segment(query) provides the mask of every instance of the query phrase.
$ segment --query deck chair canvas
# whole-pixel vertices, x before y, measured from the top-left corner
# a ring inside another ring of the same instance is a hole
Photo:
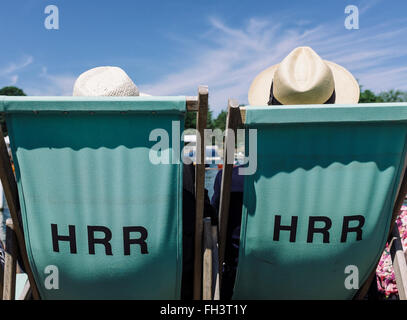
[[[244,129],[257,129],[257,169],[254,174],[245,176],[244,194],[238,266],[233,295],[233,299],[351,299],[360,296],[360,291],[367,286],[371,280],[407,190],[405,177],[407,134],[407,104],[321,105],[248,107],[239,109],[236,103],[229,106],[228,127],[235,130],[239,120],[243,121]],[[221,259],[224,254],[228,209],[229,186],[231,181],[230,163],[229,171],[225,170],[222,186],[220,222],[221,226],[220,245]],[[405,259],[399,257],[396,273],[400,293],[407,289]],[[347,284],[345,279],[356,270],[359,282],[355,285],[351,282]],[[246,153],[249,146],[246,137]]]
[[[197,111],[198,129],[203,131],[207,113],[207,87],[200,87],[198,97],[102,97],[98,98],[56,97],[0,97],[0,111],[5,113],[14,163],[17,185],[11,172],[11,167],[2,145],[0,174],[13,221],[13,227],[33,293],[34,298],[49,299],[179,299],[182,273],[182,170],[181,149],[175,146],[182,138],[172,131],[173,122],[177,120],[182,134],[186,111]],[[159,139],[149,136],[154,129],[165,130],[169,136],[169,147],[160,151],[169,154],[170,164],[154,164],[150,158],[150,151]],[[197,225],[202,228],[203,204],[204,180],[204,163],[196,167]],[[48,277],[57,271],[57,283]]]

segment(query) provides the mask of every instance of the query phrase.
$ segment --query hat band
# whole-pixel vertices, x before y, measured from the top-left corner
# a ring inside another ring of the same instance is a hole
[[[273,92],[273,83],[272,81],[270,92],[270,98],[268,102],[268,105],[284,105],[276,99]],[[329,99],[325,102],[323,103],[326,104],[334,104],[336,99],[336,96],[335,89],[334,89],[332,94]]]

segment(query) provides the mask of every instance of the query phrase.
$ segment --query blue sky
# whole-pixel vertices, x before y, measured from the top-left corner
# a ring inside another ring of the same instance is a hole
[[[354,0],[350,1],[334,0],[287,0],[281,1],[267,0],[208,0],[204,1],[178,0],[113,0],[0,0],[0,86],[15,85],[21,88],[29,95],[71,95],[74,81],[83,72],[90,68],[105,65],[119,66],[127,72],[142,92],[157,95],[196,95],[198,84],[205,84],[209,86],[211,108],[217,113],[226,106],[227,98],[236,98],[242,103],[247,103],[247,94],[251,81],[260,71],[280,61],[294,48],[301,45],[311,46],[322,58],[333,61],[349,69],[365,88],[369,88],[376,92],[391,89],[407,90],[407,0]],[[46,15],[43,11],[47,5],[56,5],[59,9],[59,30],[48,30],[43,26]],[[344,27],[345,7],[350,4],[359,7],[359,30],[349,30]]]

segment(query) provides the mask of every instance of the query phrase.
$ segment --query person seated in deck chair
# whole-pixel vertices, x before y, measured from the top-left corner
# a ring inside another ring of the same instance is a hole
[[[73,93],[74,96],[147,96],[147,94],[140,93],[138,88],[125,72],[122,68],[106,66],[107,67],[99,67],[91,69],[81,74],[75,82]],[[187,165],[184,164],[183,169],[183,269],[181,291],[181,299],[190,301],[193,297],[193,279],[194,257],[195,208],[195,169],[193,164]],[[204,217],[212,217],[212,222],[216,217],[215,211],[210,203],[207,190],[205,188],[205,198]]]
[[[284,58],[281,63],[269,67],[256,76],[251,85],[248,94],[249,105],[256,106],[262,106],[266,105],[273,106],[307,104],[353,104],[358,103],[360,89],[357,82],[351,73],[341,66],[329,61],[323,60],[311,47],[297,47]],[[221,299],[230,299],[232,296],[238,260],[241,218],[242,212],[244,176],[238,175],[238,167],[233,168],[228,228],[227,234],[224,271],[222,283]],[[214,194],[212,198],[212,205],[219,211],[221,179],[221,170],[216,177],[214,185]]]

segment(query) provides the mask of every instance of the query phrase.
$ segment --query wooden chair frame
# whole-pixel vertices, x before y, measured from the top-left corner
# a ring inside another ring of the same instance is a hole
[[[16,269],[17,257],[20,256],[24,269],[27,273],[30,286],[26,286],[23,291],[24,299],[30,296],[35,300],[40,299],[40,297],[29,262],[25,242],[23,230],[21,223],[21,216],[17,185],[2,131],[0,129],[0,178],[4,191],[6,200],[9,207],[11,219],[7,222],[7,232],[6,257],[4,275],[0,272],[1,279],[4,279],[4,285],[0,280],[1,288],[2,298],[6,300],[13,300],[15,295],[16,277]],[[197,163],[195,167],[195,191],[196,205],[195,240],[194,275],[194,299],[199,300],[203,296],[208,297],[208,292],[202,292],[203,252],[204,212],[205,168],[205,144],[197,140]],[[197,112],[197,118],[196,129],[202,139],[206,128],[208,108],[208,86],[199,86],[198,91],[198,96],[186,97],[186,106],[187,112]],[[205,243],[211,243],[212,239],[205,236]],[[206,267],[204,272],[212,274],[212,267],[209,271]],[[209,288],[206,284],[205,288]]]
[[[219,210],[219,261],[218,265],[219,271],[219,288],[221,285],[222,275],[224,260],[226,243],[226,239],[228,220],[229,216],[230,194],[232,179],[233,163],[229,163],[227,162],[229,152],[234,152],[234,150],[228,150],[227,146],[232,144],[234,147],[234,141],[230,142],[230,139],[232,139],[236,136],[237,128],[241,123],[241,117],[239,111],[239,105],[236,99],[229,99],[228,104],[228,112],[226,122],[226,130],[224,147],[224,163],[221,184],[221,190]],[[231,129],[234,133],[233,137],[230,136]]]
[[[3,295],[4,285],[3,287],[4,281],[4,265],[2,264],[0,264],[0,300],[3,300]]]
[[[392,218],[388,238],[388,243],[390,243],[393,267],[395,272],[396,282],[401,300],[407,300],[407,265],[400,240],[397,224],[395,222],[397,217],[401,211],[401,207],[406,197],[407,191],[407,154],[403,166],[402,179],[398,188],[397,196],[393,208]],[[226,236],[228,221],[233,164],[225,163],[222,178],[220,202],[219,223],[219,275],[222,276],[222,270],[224,261],[226,241]],[[233,130],[235,136],[239,125],[245,124],[246,114],[246,107],[240,107],[237,101],[233,99],[229,99],[228,106],[228,112],[226,124],[226,131]],[[359,300],[365,298],[370,286],[375,279],[376,269],[379,261],[378,259],[376,266],[368,278],[355,295],[354,299]],[[226,134],[225,139],[225,146],[229,146],[228,142],[231,137]],[[224,156],[226,160],[226,152],[232,152],[225,149]]]
[[[20,222],[21,220],[20,204],[18,194],[17,185],[10,160],[6,145],[4,140],[3,131],[0,129],[0,179],[3,186],[5,197],[9,208],[11,219],[8,223],[7,227],[6,256],[4,275],[3,294],[3,299],[14,299],[15,287],[15,279],[17,255],[20,255],[24,270],[26,271],[31,288],[32,296],[35,299],[40,299],[39,295],[32,271],[28,261],[28,258],[22,226]]]

